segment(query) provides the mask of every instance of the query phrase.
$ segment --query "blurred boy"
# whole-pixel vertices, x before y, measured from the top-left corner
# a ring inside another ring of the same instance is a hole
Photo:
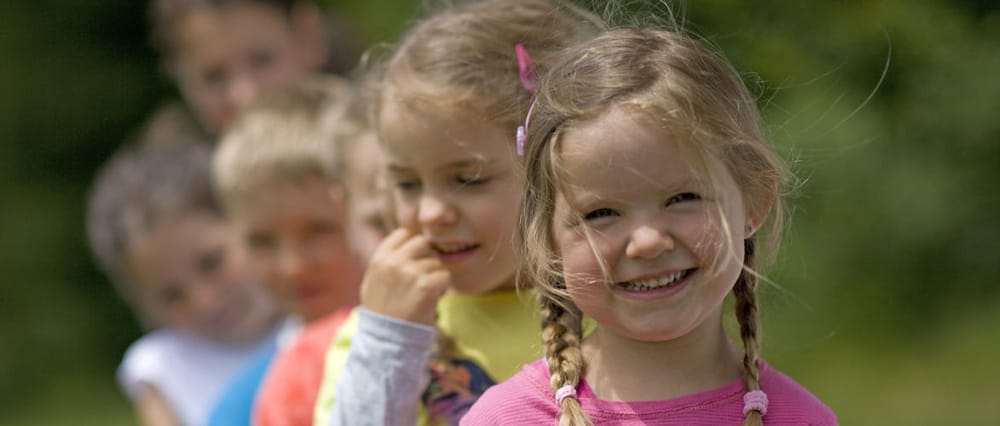
[[[139,144],[122,147],[101,169],[88,199],[87,228],[90,246],[103,270],[149,332],[129,347],[118,370],[119,383],[131,400],[142,425],[203,424],[226,384],[258,354],[274,344],[279,315],[272,298],[250,276],[243,247],[213,196],[210,177],[211,148],[194,123],[179,116],[165,116],[140,134]]]
[[[351,178],[373,181],[374,177],[346,172],[362,167],[346,167],[347,146],[361,148],[367,127],[355,119],[356,92],[344,81],[330,77],[311,81],[274,92],[249,108],[234,124],[222,140],[214,162],[215,181],[227,211],[243,239],[255,271],[290,317],[306,323],[303,332],[279,353],[267,372],[266,384],[257,397],[258,403],[271,408],[265,414],[257,413],[255,423],[259,424],[268,419],[277,420],[282,424],[311,424],[313,405],[318,392],[326,348],[351,308],[358,303],[358,293],[366,255],[384,232],[352,206],[365,207],[364,192],[348,190],[366,185]]]

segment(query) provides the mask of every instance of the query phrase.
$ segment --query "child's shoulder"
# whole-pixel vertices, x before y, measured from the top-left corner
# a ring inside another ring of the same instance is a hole
[[[831,409],[812,393],[793,379],[766,363],[762,362],[761,381],[761,387],[768,395],[768,413],[765,419],[780,424],[785,423],[804,424],[825,426],[837,424],[836,416]]]
[[[196,353],[210,351],[211,342],[170,329],[160,329],[146,334],[131,344],[125,353],[117,372],[118,380],[128,395],[135,397],[138,392],[139,383],[157,383],[162,380],[179,361],[194,358]]]
[[[461,425],[520,424],[548,424],[557,416],[558,407],[550,396],[549,375],[545,362],[541,359],[525,366],[511,378],[487,389],[461,421]]]
[[[209,341],[201,339],[170,329],[159,329],[143,335],[129,346],[124,355],[123,366],[134,363],[163,362],[163,357],[170,357],[172,353],[183,351],[198,351],[203,347],[212,346]]]

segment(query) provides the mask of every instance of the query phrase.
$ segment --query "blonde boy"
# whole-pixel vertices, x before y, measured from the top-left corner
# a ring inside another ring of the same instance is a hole
[[[275,360],[257,397],[254,424],[269,424],[268,419],[281,419],[282,424],[300,424],[295,411],[303,411],[301,425],[311,421],[311,409],[318,391],[326,347],[351,307],[357,304],[364,262],[384,231],[378,227],[379,207],[371,198],[379,154],[365,149],[375,145],[357,91],[341,79],[326,77],[286,88],[267,96],[244,112],[223,138],[213,162],[215,183],[226,210],[243,240],[255,272],[290,316],[307,322],[306,328]],[[369,151],[367,159],[354,154]],[[303,410],[288,407],[300,404]]]
[[[226,212],[236,226],[249,253],[254,270],[287,312],[300,317],[308,323],[340,308],[356,305],[363,264],[348,239],[349,217],[347,189],[343,182],[341,153],[337,149],[337,118],[347,106],[353,91],[348,83],[336,78],[309,81],[271,93],[243,114],[224,137],[214,158],[213,171],[216,186]]]

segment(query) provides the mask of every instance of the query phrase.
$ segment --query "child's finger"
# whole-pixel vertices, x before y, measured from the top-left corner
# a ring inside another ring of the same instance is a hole
[[[432,273],[439,270],[444,270],[443,265],[439,259],[435,257],[424,257],[412,261],[409,265],[414,275],[422,275]]]
[[[451,276],[450,272],[444,269],[439,269],[432,272],[422,275],[420,280],[418,280],[417,285],[423,288],[423,289],[429,297],[432,297],[434,301],[440,299],[451,285]]]
[[[411,234],[409,230],[405,228],[397,228],[388,234],[379,244],[375,252],[378,253],[389,252],[394,251],[411,237]]]
[[[436,255],[427,239],[421,235],[413,235],[411,238],[401,244],[397,249],[398,253],[405,258],[410,259],[416,259],[434,256],[435,258]]]

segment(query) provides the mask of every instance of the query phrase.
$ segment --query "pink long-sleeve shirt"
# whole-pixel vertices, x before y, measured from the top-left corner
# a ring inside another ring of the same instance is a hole
[[[743,421],[743,396],[746,391],[741,378],[720,388],[668,400],[633,402],[599,400],[584,379],[577,388],[578,398],[585,412],[596,425],[651,425],[662,426],[685,425],[740,425]],[[487,390],[461,421],[461,425],[554,425],[559,412],[549,381],[550,376],[544,361],[540,360],[526,366],[512,378]],[[832,426],[837,424],[836,417],[829,407],[792,379],[762,362],[760,385],[769,398],[767,413],[763,418],[765,426],[788,425],[805,425]]]

